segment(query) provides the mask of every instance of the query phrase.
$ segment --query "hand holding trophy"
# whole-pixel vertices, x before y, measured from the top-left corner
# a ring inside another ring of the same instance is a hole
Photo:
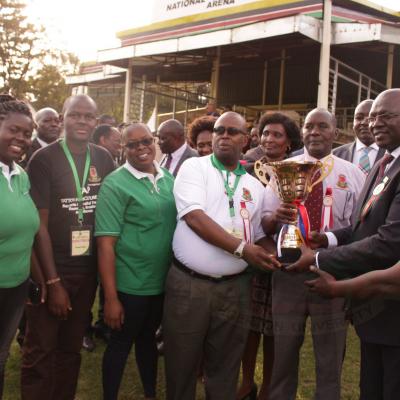
[[[321,182],[332,170],[333,164],[329,159],[322,164],[321,162],[303,161],[290,161],[268,162],[265,157],[257,161],[254,168],[256,174],[260,181],[272,188],[284,204],[291,204],[295,206],[296,216],[291,221],[287,220],[284,224],[280,231],[277,242],[277,250],[278,260],[285,266],[290,265],[301,257],[301,247],[308,244],[308,239],[310,231],[308,215],[304,203],[308,195],[312,190],[314,186]],[[290,212],[290,206],[286,209]],[[318,172],[320,176],[317,177]]]

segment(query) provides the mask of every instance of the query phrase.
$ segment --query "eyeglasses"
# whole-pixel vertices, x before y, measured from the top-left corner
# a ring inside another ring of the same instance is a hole
[[[368,117],[367,120],[370,123],[374,123],[379,119],[383,122],[387,122],[392,118],[400,116],[400,114],[396,113],[384,113],[380,114],[376,114],[378,115]]]
[[[137,141],[131,141],[125,144],[125,147],[131,150],[134,149],[138,149],[140,145],[146,146],[147,147],[153,144],[154,142],[154,138],[147,138]]]
[[[235,136],[239,134],[244,134],[244,132],[239,129],[234,127],[229,127],[219,126],[213,128],[213,132],[217,135],[220,136],[227,132],[229,136]]]

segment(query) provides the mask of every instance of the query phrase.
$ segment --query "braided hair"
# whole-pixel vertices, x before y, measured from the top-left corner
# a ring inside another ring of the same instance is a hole
[[[13,113],[17,113],[25,115],[31,119],[34,123],[34,119],[31,107],[26,102],[19,100],[8,94],[0,94],[0,123],[4,120],[8,114]]]

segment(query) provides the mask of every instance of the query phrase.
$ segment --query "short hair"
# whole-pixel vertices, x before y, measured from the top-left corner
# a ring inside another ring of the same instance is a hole
[[[13,113],[17,113],[25,115],[31,119],[34,123],[34,119],[33,115],[32,110],[29,104],[24,101],[19,100],[8,94],[0,94],[0,121],[4,120],[8,114]]]
[[[196,145],[198,136],[202,131],[208,131],[213,132],[214,125],[217,118],[212,116],[203,116],[195,119],[189,127],[188,135],[190,140],[193,145]]]
[[[126,125],[123,130],[122,134],[122,138],[125,140],[127,133],[133,129],[140,128],[146,130],[152,137],[153,135],[150,129],[146,124],[139,122],[132,122],[127,124]]]
[[[272,113],[268,112],[261,116],[258,126],[259,130],[259,135],[262,136],[265,126],[269,124],[281,124],[284,128],[287,135],[291,143],[291,152],[300,149],[303,145],[301,138],[300,129],[293,119],[282,113],[276,112]]]
[[[96,144],[99,144],[102,137],[109,138],[111,134],[113,127],[113,126],[107,124],[103,124],[96,127],[92,135],[92,142]]]

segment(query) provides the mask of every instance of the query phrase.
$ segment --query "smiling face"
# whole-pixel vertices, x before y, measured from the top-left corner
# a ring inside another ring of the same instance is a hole
[[[198,134],[196,144],[196,148],[200,156],[204,156],[208,155],[212,153],[212,132],[205,130]]]
[[[365,100],[358,105],[355,110],[353,124],[353,129],[355,134],[360,141],[366,146],[370,146],[374,142],[374,138],[369,128],[368,116],[373,102],[372,100]]]
[[[370,117],[377,117],[374,122],[370,122],[369,127],[373,135],[378,146],[384,148],[390,152],[400,146],[400,89],[392,89],[381,93],[373,103],[370,113]]]
[[[96,126],[97,122],[96,116],[97,108],[93,100],[86,96],[77,96],[70,99],[66,105],[63,117],[63,122],[66,138],[76,142],[88,142]]]
[[[320,159],[330,154],[333,142],[337,134],[336,127],[332,116],[328,111],[316,109],[307,114],[302,131],[304,144],[309,154],[315,158]]]
[[[261,139],[261,143],[265,151],[266,156],[272,160],[283,160],[287,152],[290,145],[290,141],[288,137],[285,129],[283,125],[279,123],[272,123],[266,125],[263,130]]]
[[[140,124],[134,124],[126,128],[123,135],[123,144],[125,147],[125,154],[128,162],[135,168],[140,171],[150,173],[154,173],[154,161],[156,153],[156,150],[153,137],[147,126]]]
[[[31,143],[31,139],[33,128],[33,120],[26,115],[19,113],[11,112],[5,116],[3,120],[0,120],[0,161],[8,165],[15,161],[19,160],[23,154],[27,151]]]

